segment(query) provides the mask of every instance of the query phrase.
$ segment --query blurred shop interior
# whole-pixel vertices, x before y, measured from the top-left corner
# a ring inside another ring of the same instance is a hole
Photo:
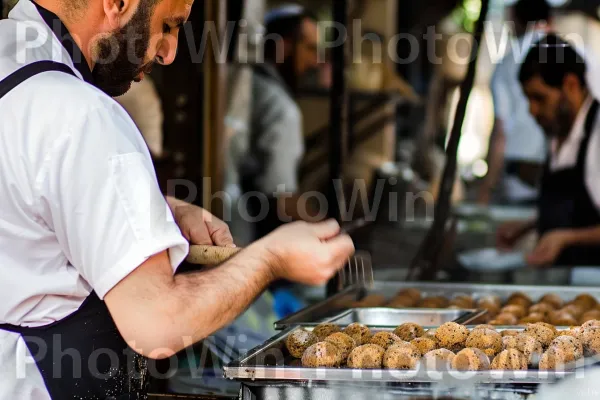
[[[456,170],[450,188],[442,185],[444,170],[453,155],[445,152],[459,106],[461,84],[467,75],[474,33],[482,8],[482,0],[298,0],[294,2],[270,0],[196,0],[184,34],[180,34],[178,56],[172,66],[154,68],[150,78],[134,85],[129,93],[117,99],[130,114],[149,144],[162,190],[205,207],[228,222],[239,247],[257,239],[257,233],[244,216],[244,188],[245,156],[257,149],[253,135],[258,104],[254,98],[257,70],[253,65],[261,63],[266,18],[301,8],[320,22],[339,21],[350,27],[345,46],[327,46],[337,36],[334,29],[320,29],[318,43],[303,43],[319,62],[296,77],[290,92],[300,111],[302,143],[281,144],[279,135],[266,147],[284,146],[277,163],[291,154],[300,154],[295,194],[320,193],[328,201],[328,210],[314,219],[329,217],[367,221],[352,233],[358,251],[369,252],[376,281],[401,281],[415,279],[448,282],[575,285],[579,282],[573,267],[536,269],[526,266],[521,254],[532,250],[537,240],[534,234],[520,241],[516,252],[503,257],[495,251],[496,230],[505,221],[535,218],[536,205],[509,201],[504,196],[499,182],[484,201],[480,191],[489,169],[488,151],[495,119],[491,82],[496,66],[509,46],[500,46],[513,0],[491,0],[478,56],[456,156]],[[289,287],[266,294],[231,326],[222,335],[249,331],[247,350],[274,334],[273,322],[334,293],[340,282],[325,288]],[[217,335],[215,341],[196,348],[190,357],[216,367],[196,377],[187,359],[163,381],[155,382],[155,391],[236,397],[240,384],[222,379],[219,368],[228,358],[214,357],[221,345]],[[600,2],[588,0],[549,0],[554,31],[582,39],[591,66],[600,52]],[[438,251],[428,274],[409,274],[425,244],[433,240]],[[433,236],[435,210],[438,200],[449,201],[449,223]],[[4,17],[16,0],[3,0]],[[197,267],[182,265],[182,272]],[[275,168],[283,175],[286,166]],[[319,199],[313,195],[306,204]],[[281,124],[279,134],[288,129]],[[334,187],[332,179],[342,183]],[[267,108],[260,115],[268,117]]]

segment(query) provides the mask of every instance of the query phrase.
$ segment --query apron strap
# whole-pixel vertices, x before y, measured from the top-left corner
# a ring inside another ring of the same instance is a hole
[[[3,97],[20,84],[30,78],[44,72],[55,71],[66,73],[75,76],[75,75],[71,68],[65,64],[60,63],[48,60],[40,61],[29,64],[19,69],[0,82],[0,99]]]

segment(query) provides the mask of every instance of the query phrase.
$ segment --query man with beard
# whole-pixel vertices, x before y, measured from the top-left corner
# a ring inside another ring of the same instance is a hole
[[[597,181],[600,168],[600,125],[598,121],[598,102],[591,94],[586,81],[586,65],[583,58],[572,46],[555,35],[549,35],[532,48],[521,67],[519,78],[529,102],[529,110],[550,140],[550,150],[543,174],[538,205],[538,220],[524,223],[508,223],[499,228],[498,237],[500,247],[509,248],[527,231],[537,228],[540,238],[536,248],[527,258],[528,263],[535,266],[556,264],[567,266],[600,265],[600,186]]]
[[[282,279],[320,285],[334,275],[353,251],[353,243],[336,222],[290,224],[257,242],[217,268],[175,276],[176,268],[187,255],[189,243],[234,246],[227,226],[202,209],[160,194],[148,149],[134,123],[111,97],[126,93],[133,80],[141,80],[154,62],[170,64],[175,58],[179,30],[190,14],[191,0],[20,0],[7,19],[0,21],[0,187],[0,346],[0,399],[145,399],[149,359],[165,358],[202,339],[232,321],[273,281]]]

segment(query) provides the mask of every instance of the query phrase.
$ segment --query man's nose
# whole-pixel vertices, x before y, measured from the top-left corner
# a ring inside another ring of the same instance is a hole
[[[156,56],[157,62],[163,65],[169,65],[173,63],[177,53],[177,48],[178,42],[177,37],[173,35],[169,35],[161,40],[160,46]]]

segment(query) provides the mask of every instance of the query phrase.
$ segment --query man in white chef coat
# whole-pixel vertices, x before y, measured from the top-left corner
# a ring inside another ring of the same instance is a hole
[[[165,200],[158,187],[148,149],[133,121],[111,97],[126,93],[133,80],[141,80],[154,62],[170,65],[176,54],[178,33],[191,12],[192,0],[20,0],[6,20],[0,21],[0,187],[0,339],[0,399],[144,398],[146,393],[145,359],[168,357],[232,321],[273,280],[286,279],[307,284],[322,284],[335,274],[353,252],[353,244],[334,221],[315,225],[300,223],[288,225],[253,244],[217,268],[189,274],[173,275],[188,251],[188,243],[233,246],[227,226],[199,208],[171,198]]]
[[[530,265],[546,265],[585,266],[600,265],[600,187],[598,174],[600,170],[600,131],[598,102],[592,94],[586,79],[587,68],[583,56],[569,43],[551,33],[532,48],[522,65],[519,78],[529,102],[529,110],[550,140],[550,150],[543,173],[538,204],[538,217],[535,221],[508,223],[500,227],[498,234],[500,247],[510,248],[524,233],[537,228],[540,238],[536,248],[526,259]]]

